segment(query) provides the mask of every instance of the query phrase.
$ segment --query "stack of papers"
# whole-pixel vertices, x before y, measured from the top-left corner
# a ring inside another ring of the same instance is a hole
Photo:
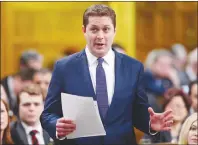
[[[101,136],[106,135],[106,133],[100,117],[98,108],[97,103],[97,102],[93,100],[93,97],[87,97],[74,95],[63,93],[61,93],[62,109],[64,118],[69,120],[73,120],[76,125],[76,130],[70,134],[66,136],[68,140],[69,139],[78,138],[82,137],[97,136]]]

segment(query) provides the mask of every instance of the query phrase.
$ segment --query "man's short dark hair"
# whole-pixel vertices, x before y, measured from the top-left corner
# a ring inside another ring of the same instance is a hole
[[[41,69],[35,71],[35,75],[37,73],[45,74],[50,73],[52,73],[49,69],[45,68],[41,68]]]
[[[19,106],[20,102],[20,99],[21,93],[28,93],[26,94],[34,96],[37,95],[41,95],[42,97],[43,102],[44,100],[44,96],[42,95],[42,91],[40,87],[38,86],[40,85],[35,84],[31,84],[29,85],[24,88],[23,89],[20,93],[18,97],[17,98],[17,102]]]
[[[29,60],[38,60],[42,58],[42,56],[37,52],[33,50],[29,50],[24,52],[23,52],[20,58],[20,65],[28,65]]]
[[[115,29],[116,27],[116,15],[114,10],[107,6],[102,4],[96,4],[98,5],[93,5],[87,8],[84,13],[83,16],[83,24],[85,28],[86,28],[86,27],[88,24],[88,18],[91,16],[101,16],[99,17],[105,16],[110,17],[114,26]]]
[[[14,75],[15,76],[19,76],[20,77],[22,81],[32,80],[35,73],[35,70],[31,68],[25,68],[21,70]]]

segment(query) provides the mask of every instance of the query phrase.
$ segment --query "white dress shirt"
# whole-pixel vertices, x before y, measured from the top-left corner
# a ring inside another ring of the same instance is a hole
[[[34,127],[30,126],[29,127],[26,123],[22,122],[21,123],[25,130],[28,142],[28,144],[32,144],[32,139],[30,133],[32,130],[36,130],[39,132],[37,133],[36,134],[36,138],[38,139],[38,143],[41,144],[45,144],[43,134],[43,130],[40,123],[39,123]]]
[[[110,49],[107,54],[103,57],[104,61],[102,64],[103,68],[105,72],[106,78],[107,89],[108,97],[108,102],[109,106],[111,104],[114,92],[115,80],[115,54],[113,50],[111,49]],[[91,53],[87,47],[86,46],[85,50],[87,57],[89,70],[92,82],[93,87],[96,94],[96,68],[98,64],[97,57],[92,54]]]

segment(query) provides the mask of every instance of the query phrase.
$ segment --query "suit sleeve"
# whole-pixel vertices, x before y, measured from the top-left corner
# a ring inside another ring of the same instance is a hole
[[[144,82],[146,89],[146,91],[150,92],[154,92],[158,95],[160,96],[161,94],[162,96],[165,91],[166,89],[162,86],[164,85],[158,85],[157,86],[156,81],[153,77],[151,73],[147,72],[145,72],[144,75],[143,79],[144,77]]]
[[[44,110],[41,115],[40,119],[42,127],[47,131],[51,138],[52,137],[55,141],[56,137],[56,125],[57,119],[61,118],[63,115],[62,116],[61,99],[61,94],[63,83],[63,79],[61,69],[62,69],[58,61],[55,65],[51,80],[48,90],[47,96],[45,101]]]
[[[143,65],[141,64],[139,72],[138,77],[136,88],[136,98],[133,107],[133,123],[134,127],[135,127],[140,130],[148,134],[149,132],[149,123],[150,117],[148,111],[148,107],[150,107],[150,105],[148,103],[148,98],[145,92],[143,81],[143,77],[144,71]]]

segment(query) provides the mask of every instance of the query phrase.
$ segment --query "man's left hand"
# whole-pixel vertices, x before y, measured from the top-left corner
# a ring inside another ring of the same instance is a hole
[[[148,111],[150,115],[150,126],[152,130],[157,131],[170,131],[171,129],[171,127],[173,123],[173,117],[172,110],[168,110],[162,113],[155,113],[151,107],[150,108],[149,106]]]

